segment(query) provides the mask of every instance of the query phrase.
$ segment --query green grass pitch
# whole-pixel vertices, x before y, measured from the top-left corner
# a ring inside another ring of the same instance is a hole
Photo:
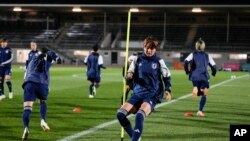
[[[64,140],[87,141],[116,141],[120,140],[121,128],[116,119],[116,112],[120,105],[120,100],[123,90],[123,83],[122,79],[121,68],[108,68],[102,71],[102,80],[100,88],[97,91],[97,96],[93,99],[88,99],[88,89],[89,83],[86,79],[85,73],[86,67],[74,67],[52,66],[51,75],[50,93],[47,101],[48,105],[47,122],[51,129],[49,132],[43,132],[40,126],[39,102],[35,102],[31,116],[30,127],[30,134],[29,139],[32,141],[49,141]],[[192,117],[185,117],[184,112],[192,112],[195,116],[199,102],[199,98],[193,100],[191,95],[192,85],[183,71],[171,70],[172,76],[172,93],[175,100],[171,103],[165,102],[157,108],[150,116],[145,119],[142,141],[229,141],[229,128],[230,124],[250,124],[250,116],[250,76],[245,72],[218,72],[216,77],[212,77],[210,83],[211,88],[207,99],[207,103],[204,110],[206,117],[202,118],[194,116]],[[13,85],[14,99],[10,100],[8,98],[7,85],[5,84],[6,99],[0,102],[0,141],[12,141],[21,140],[23,129],[22,121],[23,101],[23,95],[22,84],[24,71],[18,66],[14,66],[12,80]],[[81,107],[81,112],[77,113],[73,112],[74,107]],[[237,79],[230,79],[230,75],[236,75]],[[134,126],[134,115],[130,119]],[[129,141],[129,137],[125,134],[125,141]]]

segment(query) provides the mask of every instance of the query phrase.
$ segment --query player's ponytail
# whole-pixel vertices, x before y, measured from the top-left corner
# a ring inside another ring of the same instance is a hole
[[[204,51],[205,49],[205,42],[200,38],[199,38],[195,45],[196,50],[200,51]]]

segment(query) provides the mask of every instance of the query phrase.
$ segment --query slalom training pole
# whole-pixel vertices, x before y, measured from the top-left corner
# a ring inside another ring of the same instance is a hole
[[[128,67],[127,62],[128,58],[129,44],[130,30],[131,16],[131,12],[129,9],[128,14],[127,28],[126,41],[126,45],[125,60],[124,62],[125,66],[124,75],[126,78],[127,73],[127,69]],[[122,101],[123,105],[125,103],[126,93],[126,80],[124,77],[123,82],[123,103]],[[124,130],[122,126],[121,128],[121,141],[125,140],[124,139]]]

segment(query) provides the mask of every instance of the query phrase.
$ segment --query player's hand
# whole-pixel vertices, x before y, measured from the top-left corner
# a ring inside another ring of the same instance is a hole
[[[126,77],[126,79],[132,79],[133,77],[133,73],[131,73],[129,72]]]
[[[61,58],[59,58],[56,60],[57,64],[61,64],[62,62]]]
[[[215,78],[216,72],[217,71],[213,71],[212,73],[212,77],[213,75]]]
[[[164,96],[165,94],[165,98],[167,101],[171,101],[172,100],[172,96],[170,92],[169,91],[165,91]]]

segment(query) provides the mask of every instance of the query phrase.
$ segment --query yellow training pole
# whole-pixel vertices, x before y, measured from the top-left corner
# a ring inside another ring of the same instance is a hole
[[[126,41],[126,48],[125,59],[125,63],[124,61],[125,65],[124,76],[128,75],[127,74],[127,69],[128,67],[127,62],[128,58],[129,42],[130,30],[131,16],[131,12],[129,9],[128,16],[127,28]],[[123,85],[124,83],[123,88],[123,104],[125,103],[126,93],[126,81],[127,80],[123,79]],[[124,137],[124,130],[122,126],[121,131],[121,141],[123,141]]]

